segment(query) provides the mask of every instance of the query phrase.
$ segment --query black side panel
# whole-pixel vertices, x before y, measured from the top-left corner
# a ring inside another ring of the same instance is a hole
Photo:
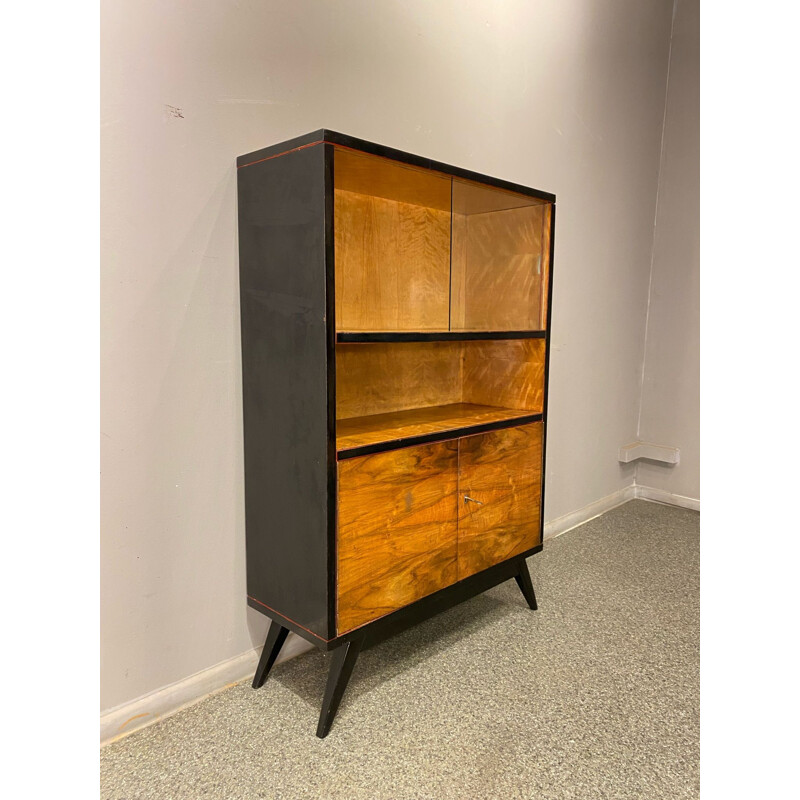
[[[260,161],[287,153],[289,151],[315,144],[323,141],[325,132],[321,129],[295,138],[237,157],[237,166],[240,167],[253,164]]]
[[[328,638],[328,483],[328,410],[326,324],[325,179],[324,146],[320,144],[238,169],[239,241],[244,427],[247,584],[248,595],[316,635]]]

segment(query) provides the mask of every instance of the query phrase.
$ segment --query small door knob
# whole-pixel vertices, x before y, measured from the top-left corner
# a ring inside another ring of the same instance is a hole
[[[466,495],[464,495],[464,503],[471,502],[481,505],[483,505],[483,502],[470,497]]]

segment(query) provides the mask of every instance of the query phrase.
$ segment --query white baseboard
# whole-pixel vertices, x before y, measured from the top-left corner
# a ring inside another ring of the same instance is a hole
[[[156,721],[160,720],[209,696],[249,677],[254,673],[260,656],[261,647],[241,654],[174,683],[102,713],[100,719],[100,732],[101,746],[117,740]],[[313,645],[291,632],[276,662],[280,663],[311,649]]]
[[[671,493],[667,491],[640,485],[630,485],[618,491],[570,513],[545,523],[544,536],[545,540],[553,538],[577,527],[633,499],[641,499],[700,511],[700,500]]]
[[[662,503],[698,511],[700,510],[700,500],[696,498],[692,498],[676,494],[663,490],[645,486],[635,485],[635,497],[654,502]]]
[[[104,712],[100,720],[101,745],[107,744],[168,716],[236,683],[251,676],[255,670],[260,654],[260,647],[241,654],[153,692]],[[699,500],[672,494],[663,490],[645,486],[631,485],[545,524],[544,539],[551,539],[585,523],[633,499],[641,499],[699,510]],[[310,643],[290,632],[276,664],[285,661],[313,648]]]
[[[544,530],[544,540],[551,539],[577,527],[636,497],[635,485],[630,485],[614,493],[591,503],[577,510],[545,523]]]

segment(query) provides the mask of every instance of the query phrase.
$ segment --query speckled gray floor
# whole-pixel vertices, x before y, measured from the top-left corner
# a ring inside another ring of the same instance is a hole
[[[636,798],[640,800],[699,797],[699,515],[695,512],[635,500],[556,539],[529,562],[541,610],[530,612],[513,580],[362,653],[328,739],[314,736],[329,657],[313,651],[276,667],[264,687],[255,692],[245,682],[101,750],[101,779],[103,800],[206,798],[393,798],[537,798]]]

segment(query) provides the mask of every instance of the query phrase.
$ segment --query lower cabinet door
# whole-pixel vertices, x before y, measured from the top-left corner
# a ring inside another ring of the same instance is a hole
[[[399,609],[458,580],[457,532],[458,474],[458,441],[448,441],[343,460],[338,465],[337,610],[337,629],[340,634]]]
[[[542,422],[525,425],[460,439],[459,464],[459,491],[458,574],[462,579],[523,552],[540,543],[540,525],[542,450]]]

